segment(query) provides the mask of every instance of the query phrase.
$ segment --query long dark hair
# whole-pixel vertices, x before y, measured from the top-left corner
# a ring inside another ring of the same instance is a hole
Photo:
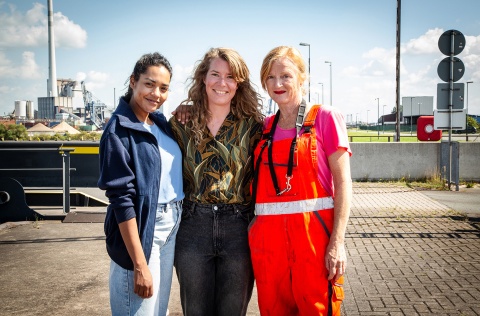
[[[172,72],[172,68],[168,60],[161,54],[157,52],[152,53],[144,54],[136,63],[132,73],[126,82],[128,89],[124,96],[125,100],[129,102],[133,94],[133,90],[130,86],[130,81],[132,78],[135,82],[139,80],[141,74],[144,74],[150,66],[164,66],[168,70],[170,74],[171,79],[173,74]]]

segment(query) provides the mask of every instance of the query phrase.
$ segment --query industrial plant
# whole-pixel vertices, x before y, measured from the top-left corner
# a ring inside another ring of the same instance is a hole
[[[14,105],[14,111],[8,115],[10,119],[14,119],[16,124],[22,124],[29,128],[40,122],[48,126],[53,126],[62,122],[66,122],[80,130],[90,131],[101,130],[105,121],[105,113],[107,109],[106,105],[101,101],[95,98],[91,92],[87,90],[84,80],[80,82],[70,79],[57,79],[56,68],[54,36],[53,21],[53,9],[52,0],[48,0],[48,38],[49,60],[49,77],[47,81],[47,85],[46,96],[39,96],[37,99],[37,109],[35,109],[35,101],[31,100],[16,100]]]

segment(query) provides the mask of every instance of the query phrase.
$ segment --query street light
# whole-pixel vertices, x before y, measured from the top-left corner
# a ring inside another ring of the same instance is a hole
[[[367,133],[369,129],[369,127],[368,114],[370,110],[367,110],[367,118],[366,122],[367,128]]]
[[[379,98],[376,98],[377,102],[377,114],[378,118],[377,119],[377,125],[376,123],[378,134],[376,135],[378,135],[377,139],[378,139],[380,134],[379,129],[378,123],[379,121]]]
[[[322,85],[322,104],[321,102],[322,106],[324,103],[324,84],[320,82],[318,84]]]
[[[419,118],[421,115],[421,107],[422,103],[420,101],[418,104],[418,116]],[[418,128],[418,117],[417,119],[416,124]]]
[[[467,84],[467,86],[466,97],[467,95],[466,112],[466,141],[468,141],[468,104],[469,100],[468,89],[468,85],[471,83],[473,83],[473,81],[469,81],[465,83]]]
[[[328,61],[325,61],[325,63],[328,63],[330,67],[330,103],[331,107],[333,105],[332,100],[332,62]]]
[[[384,133],[384,114],[385,116],[384,111],[386,105],[383,105],[383,109],[382,120],[382,125],[383,135]]]
[[[413,113],[412,105],[413,103],[413,99],[416,97],[410,97],[411,99],[411,106],[410,121],[410,125],[411,129],[410,127],[411,137],[412,135],[412,129]]]
[[[308,100],[310,103],[310,44],[302,42],[298,45],[303,46],[308,46],[309,55],[308,60]]]

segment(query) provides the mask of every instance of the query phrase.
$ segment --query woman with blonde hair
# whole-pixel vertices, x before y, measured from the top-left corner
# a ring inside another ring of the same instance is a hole
[[[184,315],[245,315],[253,288],[253,274],[248,243],[248,225],[253,216],[253,207],[251,203],[250,186],[253,175],[253,150],[261,135],[262,120],[260,96],[251,85],[249,71],[243,59],[235,50],[227,48],[211,48],[196,65],[187,98],[182,104],[190,104],[190,119],[184,126],[174,116],[169,120],[183,155],[183,172],[185,199],[183,206],[182,222],[177,236],[175,256],[175,265],[180,287],[181,302]]]
[[[304,62],[297,49],[287,46],[280,46],[271,50],[264,59],[261,68],[261,78],[262,86],[279,108],[277,113],[265,119],[262,138],[255,150],[255,178],[252,186],[255,199],[255,219],[250,227],[249,239],[258,295],[259,308],[262,315],[340,315],[340,306],[343,299],[343,277],[346,267],[345,235],[350,209],[352,190],[349,159],[351,154],[345,123],[342,114],[331,106],[308,104],[303,97],[303,85],[307,77]]]

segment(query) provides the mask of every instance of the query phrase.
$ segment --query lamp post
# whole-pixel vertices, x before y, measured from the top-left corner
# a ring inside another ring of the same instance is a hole
[[[320,82],[317,84],[320,84],[322,87],[322,103],[321,103],[323,106],[324,102],[324,84]]]
[[[468,85],[471,83],[473,83],[473,81],[469,81],[465,83],[467,84],[467,86],[466,97],[467,95],[466,112],[466,141],[468,141],[468,104],[469,100],[468,89]]]
[[[379,129],[379,118],[380,120],[379,111],[379,98],[376,98],[377,102],[377,117],[378,115],[377,121],[377,125],[376,123],[378,133],[377,136],[378,136],[377,139],[379,139],[380,132]]]
[[[420,101],[418,104],[418,114],[419,118],[421,114],[421,107],[422,103]],[[417,120],[416,124],[418,127],[418,117]]]
[[[411,129],[410,127],[411,137],[412,135],[412,126],[413,116],[413,112],[412,108],[413,100],[415,97],[410,97],[411,99],[411,106],[410,121],[410,125]]]
[[[358,114],[360,113],[356,113],[356,126],[358,132]]]
[[[310,102],[310,70],[310,44],[302,42],[298,45],[303,46],[308,46],[309,57],[308,58],[308,101]]]
[[[382,125],[383,135],[384,133],[384,110],[386,105],[383,105],[383,109],[382,120]]]
[[[325,63],[328,63],[330,67],[330,105],[333,105],[332,100],[332,62],[330,61],[325,61]]]
[[[370,110],[367,110],[367,120],[366,118],[367,131],[368,133],[369,127],[368,114]]]

